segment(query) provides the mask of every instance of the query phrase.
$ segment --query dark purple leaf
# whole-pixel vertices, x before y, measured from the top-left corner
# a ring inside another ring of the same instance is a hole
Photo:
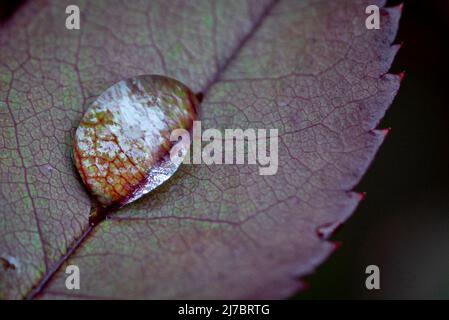
[[[387,131],[374,129],[398,90],[400,77],[386,73],[399,47],[393,43],[400,15],[400,7],[381,9],[381,30],[365,29],[365,7],[370,4],[384,5],[384,1],[241,1],[158,1],[148,3],[133,1],[93,1],[81,3],[81,31],[65,29],[65,7],[74,1],[29,1],[0,29],[0,149],[0,260],[0,297],[8,298],[284,298],[303,287],[298,278],[310,273],[333,251],[334,245],[323,239],[351,214],[362,196],[351,191],[366,170]],[[275,176],[262,176],[255,165],[183,165],[172,179],[148,195],[114,213],[94,227],[89,226],[90,200],[73,166],[70,154],[73,134],[86,107],[103,91],[116,82],[140,74],[163,74],[179,80],[205,97],[200,112],[203,128],[277,128],[279,132],[279,170]],[[70,291],[65,288],[66,264],[78,264],[81,274],[81,291]]]

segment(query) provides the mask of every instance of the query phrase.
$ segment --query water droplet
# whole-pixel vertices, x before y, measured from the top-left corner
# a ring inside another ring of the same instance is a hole
[[[184,139],[178,142],[170,142],[170,133],[177,128],[191,131],[199,101],[189,88],[178,81],[167,77],[154,75],[143,75],[118,82],[102,93],[86,111],[74,136],[74,161],[84,183],[102,207],[120,207],[137,199],[149,192],[170,178],[178,168],[181,162],[170,160],[170,150],[175,147],[180,150],[189,148]]]

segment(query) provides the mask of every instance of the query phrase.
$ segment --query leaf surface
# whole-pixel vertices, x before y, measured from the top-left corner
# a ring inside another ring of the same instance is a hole
[[[387,73],[398,47],[393,45],[401,8],[381,9],[381,30],[367,30],[365,8],[370,4],[384,5],[383,1],[243,1],[156,1],[151,3],[132,1],[78,2],[81,9],[81,30],[73,31],[64,28],[66,3],[62,1],[28,1],[0,31],[0,149],[1,204],[0,211],[0,297],[9,298],[283,298],[303,287],[298,278],[309,273],[333,251],[334,245],[323,239],[353,212],[361,196],[350,191],[363,175],[387,132],[374,129],[399,89],[400,76]],[[275,176],[262,176],[255,165],[183,165],[172,179],[150,194],[114,213],[93,228],[87,223],[92,204],[74,169],[70,155],[72,136],[85,108],[105,89],[119,80],[137,75],[159,73],[175,78],[204,95],[200,113],[203,128],[277,128],[279,132],[279,168]],[[71,291],[65,289],[65,267],[69,264],[78,264],[81,274],[81,290]]]

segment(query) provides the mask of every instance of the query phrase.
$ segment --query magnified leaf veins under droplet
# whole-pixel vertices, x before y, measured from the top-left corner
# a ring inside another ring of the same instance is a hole
[[[181,161],[170,161],[170,151],[175,145],[170,140],[170,134],[175,128],[191,130],[199,102],[190,89],[178,81],[167,77],[155,75],[143,75],[118,82],[100,95],[86,111],[74,136],[74,161],[84,183],[102,207],[116,206],[120,207],[137,199],[149,192],[170,178],[180,165]]]

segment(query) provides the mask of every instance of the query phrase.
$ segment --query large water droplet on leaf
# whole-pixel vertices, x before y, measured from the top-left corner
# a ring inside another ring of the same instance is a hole
[[[74,161],[85,185],[103,207],[120,207],[146,194],[170,178],[179,167],[182,157],[176,161],[170,159],[170,150],[175,147],[183,155],[188,147],[184,139],[177,142],[170,142],[170,133],[176,129],[191,130],[199,101],[190,89],[178,81],[167,77],[152,75],[143,75],[118,82],[100,95],[87,110],[82,119],[74,137]]]

